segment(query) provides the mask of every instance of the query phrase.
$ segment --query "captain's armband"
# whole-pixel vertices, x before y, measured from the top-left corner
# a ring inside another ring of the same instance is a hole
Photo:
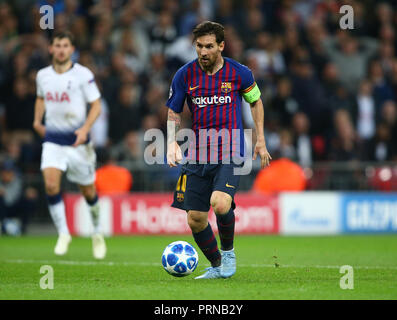
[[[256,101],[260,98],[261,94],[261,93],[255,81],[251,86],[242,91],[242,95],[244,99],[247,103],[252,103]]]

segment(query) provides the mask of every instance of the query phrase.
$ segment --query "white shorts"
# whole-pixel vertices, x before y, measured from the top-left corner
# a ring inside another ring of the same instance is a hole
[[[92,143],[81,145],[77,147],[60,145],[50,142],[44,142],[43,144],[41,160],[41,170],[51,167],[56,168],[66,173],[68,180],[79,185],[85,186],[95,183],[96,154]]]

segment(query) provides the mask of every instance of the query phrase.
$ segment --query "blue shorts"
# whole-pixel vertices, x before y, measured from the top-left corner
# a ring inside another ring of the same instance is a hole
[[[208,212],[210,208],[210,198],[213,191],[221,191],[230,195],[233,199],[238,187],[240,179],[240,175],[235,175],[233,171],[234,167],[240,167],[243,165],[229,164],[184,164],[181,169],[181,173],[176,186],[174,194],[174,200],[171,206],[177,208],[188,211],[192,210]],[[235,204],[232,200],[232,208],[235,209]]]

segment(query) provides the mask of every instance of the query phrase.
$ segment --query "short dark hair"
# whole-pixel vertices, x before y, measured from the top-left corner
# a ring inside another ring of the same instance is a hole
[[[196,26],[193,31],[193,39],[194,41],[199,37],[212,34],[216,36],[216,41],[218,44],[224,41],[224,29],[223,25],[220,24],[215,22],[209,21],[204,21]]]
[[[71,44],[74,45],[74,37],[72,33],[68,31],[59,31],[54,33],[51,39],[51,44],[53,44],[55,39],[62,39],[66,38],[70,40]]]

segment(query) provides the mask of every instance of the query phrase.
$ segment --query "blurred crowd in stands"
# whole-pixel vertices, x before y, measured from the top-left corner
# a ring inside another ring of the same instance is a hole
[[[197,56],[192,43],[191,31],[196,24],[204,20],[212,20],[224,24],[226,32],[226,45],[224,54],[248,66],[252,71],[261,90],[265,108],[265,134],[269,151],[274,159],[282,157],[291,159],[305,167],[310,166],[317,161],[373,161],[380,162],[397,160],[397,28],[397,7],[393,1],[315,0],[247,0],[243,1],[223,0],[25,0],[0,1],[0,160],[11,159],[23,173],[39,173],[41,142],[32,129],[35,95],[35,77],[37,70],[49,64],[48,44],[53,30],[41,30],[39,22],[41,17],[39,7],[47,4],[53,6],[55,15],[55,30],[69,30],[75,35],[76,49],[73,59],[93,70],[102,95],[103,112],[92,130],[92,138],[100,155],[104,149],[116,161],[142,162],[144,147],[143,135],[146,129],[155,128],[166,129],[167,109],[165,105],[171,80],[176,70]],[[342,30],[338,22],[342,16],[338,9],[344,4],[351,5],[354,11],[354,30]],[[248,106],[244,104],[244,121],[246,129],[254,127]],[[189,126],[189,111],[185,108],[183,126]]]

